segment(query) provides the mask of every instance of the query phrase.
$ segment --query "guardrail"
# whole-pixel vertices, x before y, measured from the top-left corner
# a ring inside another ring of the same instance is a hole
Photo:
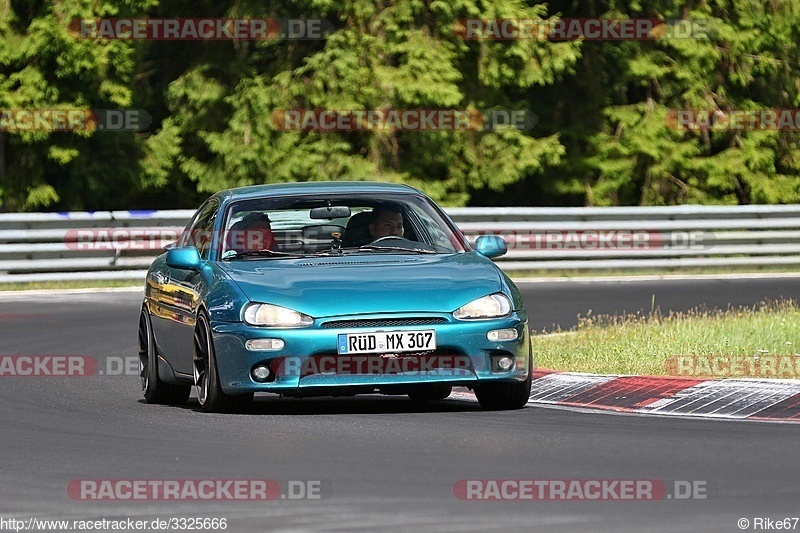
[[[504,270],[536,270],[545,271],[652,268],[670,270],[695,268],[746,266],[757,267],[777,265],[800,266],[800,205],[698,206],[575,208],[451,208],[448,213],[471,240],[483,234],[502,235],[509,246],[509,253],[496,260]],[[193,213],[192,209],[169,211],[123,211],[56,213],[0,214],[0,283],[92,279],[120,279],[143,280],[151,260],[161,252],[161,244],[175,240]]]
[[[195,210],[174,210],[166,211],[150,210],[146,211],[118,211],[49,213],[0,214],[0,283],[78,280],[144,280],[147,268],[154,257],[164,250],[147,240],[155,234],[166,242],[175,240],[193,214]],[[86,231],[91,233],[90,243],[81,241]]]

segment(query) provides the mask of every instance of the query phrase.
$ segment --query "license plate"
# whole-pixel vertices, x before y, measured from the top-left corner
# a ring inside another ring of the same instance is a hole
[[[365,333],[338,334],[338,354],[387,353],[414,352],[436,350],[436,337],[435,330],[416,330],[414,331],[400,331]]]

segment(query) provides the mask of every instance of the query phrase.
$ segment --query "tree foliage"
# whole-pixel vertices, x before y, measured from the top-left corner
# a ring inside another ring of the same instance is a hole
[[[325,180],[381,180],[408,183],[451,205],[505,204],[650,205],[685,203],[775,203],[800,201],[800,152],[798,132],[680,130],[671,126],[667,113],[678,109],[750,110],[800,107],[800,0],[708,0],[701,2],[614,0],[537,3],[514,0],[299,0],[266,2],[258,0],[0,0],[0,109],[145,109],[154,119],[151,127],[139,133],[0,131],[0,210],[188,207],[217,189],[261,183]],[[335,28],[325,39],[185,42],[79,39],[68,29],[72,19],[96,17],[199,17],[327,19]],[[531,109],[539,118],[533,130],[300,132],[278,130],[270,117],[282,109],[366,110],[371,109]],[[707,24],[708,38],[631,41],[464,40],[455,30],[459,18],[554,20],[560,18],[648,18],[702,20]]]

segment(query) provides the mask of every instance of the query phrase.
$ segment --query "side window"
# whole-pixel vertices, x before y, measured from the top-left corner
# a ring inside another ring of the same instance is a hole
[[[195,246],[203,259],[208,259],[209,250],[211,246],[213,225],[217,215],[218,209],[218,203],[214,198],[202,206],[191,225],[181,238],[181,246]]]
[[[453,244],[445,231],[426,213],[415,206],[412,212],[422,225],[429,238],[432,242],[428,243],[438,247],[442,251],[453,251]]]

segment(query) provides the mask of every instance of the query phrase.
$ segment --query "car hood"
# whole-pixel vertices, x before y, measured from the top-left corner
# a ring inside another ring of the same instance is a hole
[[[309,258],[301,259],[250,259],[218,262],[219,266],[236,282],[250,301],[269,303],[290,308],[314,317],[326,317],[338,315],[416,312],[451,312],[474,299],[503,290],[498,270],[489,259],[471,252],[451,255],[427,255],[391,254]]]

